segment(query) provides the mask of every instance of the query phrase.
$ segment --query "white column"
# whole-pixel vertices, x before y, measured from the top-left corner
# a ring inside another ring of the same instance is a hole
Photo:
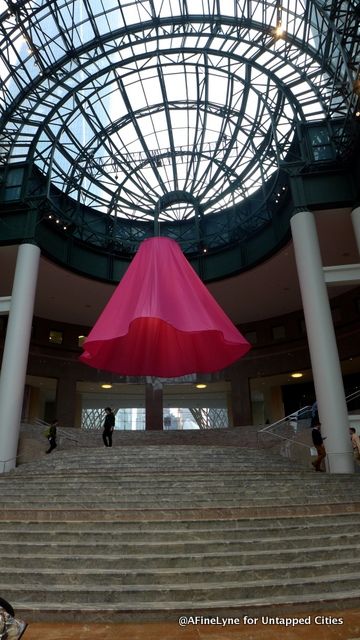
[[[351,214],[352,222],[355,234],[357,245],[359,253],[360,253],[360,207],[358,207],[353,210]]]
[[[301,292],[316,394],[320,419],[322,424],[322,434],[327,437],[325,442],[328,470],[332,473],[350,473],[354,471],[354,465],[351,444],[348,431],[349,424],[341,371],[334,329],[324,275],[314,215],[306,210],[294,215],[291,220],[291,224],[297,268]]]
[[[19,247],[12,292],[9,316],[0,377],[0,472],[2,473],[15,467],[20,426],[22,406],[31,332],[33,312],[40,256],[40,250],[37,246],[30,244],[24,244]]]

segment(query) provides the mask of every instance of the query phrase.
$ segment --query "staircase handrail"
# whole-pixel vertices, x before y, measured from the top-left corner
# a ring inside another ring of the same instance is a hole
[[[73,442],[79,443],[81,441],[77,437],[71,434],[71,436],[65,428],[61,427],[57,427],[57,435],[63,438]],[[50,427],[50,423],[47,422],[39,418],[34,418],[32,422],[35,425],[41,427]]]
[[[347,396],[346,396],[345,400],[347,405],[353,400],[359,397],[360,397],[360,389],[356,390],[358,391],[353,392]]]
[[[270,434],[276,438],[290,442],[301,446],[306,447],[310,450],[312,449],[311,445],[307,445],[297,440],[293,437],[285,436],[275,433],[274,428],[284,425],[292,420],[299,420],[302,414],[307,413],[312,410],[312,405],[308,405],[271,424],[264,427],[257,432],[257,436],[258,448],[260,443],[260,439],[263,434]],[[347,407],[352,400],[360,397],[360,389],[356,390],[356,391],[349,394],[345,397]]]
[[[258,431],[258,434],[263,433],[269,431],[275,427],[294,419],[299,420],[299,414],[304,413],[311,411],[312,407],[311,405],[307,405],[283,418],[269,425],[267,425]],[[347,395],[345,399],[347,405],[353,400],[360,397],[360,388],[358,390]]]
[[[33,424],[37,426],[42,426],[49,427],[50,425],[50,423],[46,422],[46,421],[39,418],[35,418],[28,423]]]
[[[311,449],[312,447],[313,446],[302,442],[286,436],[283,436],[274,432],[270,432],[272,433],[270,434],[276,438],[290,442],[294,444],[302,446],[308,449]]]
[[[73,435],[71,434],[70,436],[69,434],[64,428],[60,427],[58,427],[57,430],[57,434],[61,437],[68,440],[73,442],[80,443],[80,439]]]
[[[269,425],[267,425],[258,431],[258,434],[269,431],[275,427],[287,422],[291,421],[291,419],[295,419],[298,420],[299,418],[299,414],[304,413],[311,411],[311,405],[306,405],[308,406],[303,407],[300,409]]]

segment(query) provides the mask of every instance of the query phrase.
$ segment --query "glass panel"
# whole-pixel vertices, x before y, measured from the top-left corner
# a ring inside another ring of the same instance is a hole
[[[176,213],[182,219],[195,216],[195,209],[206,215],[241,202],[276,177],[292,146],[297,125],[348,117],[354,104],[353,83],[357,71],[347,62],[360,59],[356,2],[329,4],[303,0],[264,1],[252,0],[95,0],[85,3],[79,0],[60,0],[56,2],[0,2],[0,106],[2,115],[0,163],[32,161],[57,188],[98,211],[123,218],[151,220],[167,195],[177,193],[179,201],[188,202],[189,193],[198,204],[191,214],[185,206]],[[313,130],[310,145],[315,161],[332,160],[334,152],[325,128]],[[161,205],[161,220],[174,220],[174,212]],[[336,138],[338,145],[345,137],[340,130]],[[20,196],[16,190],[7,199]]]

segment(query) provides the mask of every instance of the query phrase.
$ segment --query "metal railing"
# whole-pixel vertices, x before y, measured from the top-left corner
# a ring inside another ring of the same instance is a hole
[[[311,407],[312,406],[308,405],[288,415],[281,419],[262,428],[258,433],[258,435],[262,433],[271,432],[276,428],[285,425],[283,424],[295,423],[290,426],[295,426],[300,420],[304,420],[311,419]]]
[[[257,440],[258,448],[279,448],[281,454],[287,457],[304,458],[304,453],[306,449],[307,457],[311,455],[313,447],[312,443],[309,444],[298,439],[302,432],[307,433],[311,425],[312,407],[308,405],[292,413],[277,421],[260,429],[257,434]],[[348,410],[352,402],[360,398],[360,389],[357,390],[347,395],[345,399]],[[295,450],[302,451],[302,455],[297,455]],[[278,433],[279,429],[283,432]]]
[[[77,444],[80,444],[80,439],[72,434],[67,430],[63,427],[57,427],[57,436],[60,440],[64,439]],[[50,428],[51,424],[39,418],[34,418],[30,424],[44,428]]]
[[[308,430],[311,422],[311,405],[302,408],[275,422],[260,429],[257,434],[257,442],[258,448],[276,448],[283,457],[294,458],[308,458],[311,453],[312,445],[298,439],[302,431]],[[296,452],[296,450],[301,451],[301,454]],[[279,429],[283,433],[277,433]]]
[[[357,389],[357,390],[350,394],[346,396],[346,402],[348,409],[352,408],[348,405],[351,405],[352,402],[360,398],[360,389]],[[358,409],[360,413],[360,405]]]

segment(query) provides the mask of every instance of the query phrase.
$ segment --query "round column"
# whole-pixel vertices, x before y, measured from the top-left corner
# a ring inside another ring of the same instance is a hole
[[[32,322],[40,255],[40,250],[37,246],[30,244],[24,244],[19,247],[13,286],[10,309],[3,356],[0,380],[0,473],[8,471],[16,466],[16,459],[27,365]]]
[[[291,227],[307,332],[316,396],[318,403],[319,415],[322,425],[322,434],[327,437],[325,443],[327,454],[327,465],[330,473],[349,473],[354,471],[354,466],[351,444],[348,431],[349,427],[348,414],[336,341],[332,318],[321,258],[316,226],[313,214],[308,211],[303,211],[294,215],[291,220]]]
[[[352,212],[351,214],[352,222],[356,239],[358,250],[360,254],[360,207],[356,207]]]

